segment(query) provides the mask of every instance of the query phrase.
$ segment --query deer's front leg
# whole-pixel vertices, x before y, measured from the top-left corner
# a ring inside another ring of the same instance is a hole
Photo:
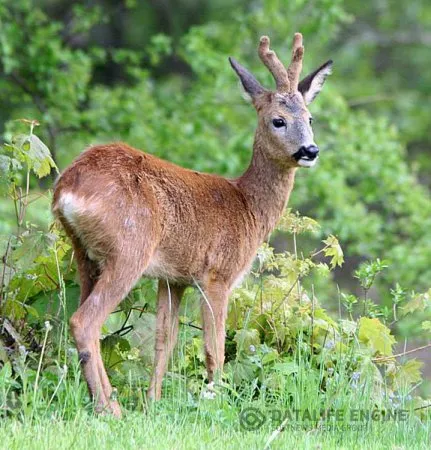
[[[147,395],[150,400],[159,400],[161,396],[161,392],[163,377],[166,371],[167,363],[177,340],[178,331],[179,309],[181,298],[185,290],[185,286],[170,285],[164,280],[159,280],[155,344],[155,357],[153,373]]]
[[[208,380],[211,384],[214,380],[215,375],[220,376],[223,370],[225,346],[225,324],[227,315],[227,311],[229,290],[223,283],[213,282],[208,284],[204,290],[204,295],[201,301],[204,341],[204,346],[206,358],[206,363],[208,376]]]

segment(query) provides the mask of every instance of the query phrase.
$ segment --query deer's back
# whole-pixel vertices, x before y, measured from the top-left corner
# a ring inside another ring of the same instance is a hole
[[[56,184],[53,205],[54,212],[81,240],[82,245],[89,248],[89,252],[100,258],[132,239],[135,246],[147,246],[153,253],[150,264],[145,273],[150,276],[188,280],[201,280],[209,275],[224,279],[229,283],[248,267],[258,245],[254,221],[246,200],[234,182],[221,177],[185,169],[134,149],[124,144],[112,144],[90,148],[78,157],[63,173]]]

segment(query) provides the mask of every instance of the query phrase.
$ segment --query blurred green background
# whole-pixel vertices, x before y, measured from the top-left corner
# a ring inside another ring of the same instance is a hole
[[[331,233],[341,239],[347,263],[335,273],[335,280],[317,281],[316,291],[323,305],[336,308],[339,290],[356,292],[359,288],[352,274],[362,261],[379,257],[389,264],[372,295],[377,302],[388,302],[390,289],[398,283],[404,291],[423,291],[431,287],[430,114],[431,78],[429,63],[431,4],[422,0],[377,0],[370,2],[331,0],[249,1],[239,0],[63,1],[1,0],[0,5],[0,132],[4,142],[25,128],[18,118],[37,119],[41,124],[36,132],[51,149],[60,170],[90,144],[118,140],[193,169],[233,176],[241,174],[250,159],[256,118],[252,107],[243,100],[239,84],[226,58],[233,56],[254,72],[262,83],[272,88],[273,79],[258,60],[256,49],[260,35],[267,34],[281,59],[288,62],[293,32],[302,31],[305,41],[304,75],[328,59],[334,59],[334,71],[317,101],[311,105],[316,140],[323,153],[316,169],[300,171],[289,206],[320,221],[322,235],[301,237],[299,245],[304,254],[316,247],[321,236]],[[49,195],[29,208],[29,219],[47,228],[50,220]],[[14,213],[8,200],[0,199],[0,234],[7,235],[14,227]],[[410,321],[397,329],[398,335],[421,340],[423,332]],[[51,187],[53,176],[41,181],[31,180],[34,193]],[[279,250],[290,246],[286,236],[274,236]]]

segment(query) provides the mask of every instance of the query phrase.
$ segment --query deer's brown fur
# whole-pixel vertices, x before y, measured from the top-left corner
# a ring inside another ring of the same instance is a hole
[[[311,165],[312,160],[301,156],[306,146],[315,148],[305,99],[310,90],[319,90],[327,73],[319,72],[307,80],[307,93],[302,92],[298,80],[302,57],[302,37],[295,36],[292,62],[287,71],[269,47],[269,39],[265,37],[261,40],[259,55],[273,74],[279,89],[275,93],[264,89],[249,72],[232,59],[231,63],[251,97],[258,114],[258,121],[251,164],[242,176],[232,180],[183,168],[120,143],[92,147],[79,156],[62,174],[55,186],[53,210],[72,240],[81,281],[81,305],[71,318],[71,326],[91,395],[96,399],[98,410],[108,410],[120,416],[119,404],[111,398],[112,390],[100,354],[100,329],[105,320],[142,276],[159,278],[159,286],[154,371],[148,393],[149,398],[160,399],[162,379],[177,336],[179,303],[186,286],[198,284],[203,293],[202,314],[208,378],[211,383],[217,369],[222,370],[224,358],[225,323],[229,293],[250,266],[258,247],[274,227],[284,208],[291,192],[297,167],[301,165]],[[283,130],[274,127],[274,117],[285,122]],[[329,64],[322,66],[329,73]]]

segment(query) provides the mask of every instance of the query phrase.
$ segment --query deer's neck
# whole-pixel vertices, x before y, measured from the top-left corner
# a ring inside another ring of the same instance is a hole
[[[237,185],[245,196],[249,205],[258,230],[260,240],[265,239],[269,232],[274,228],[282,213],[286,205],[293,187],[296,168],[283,166],[276,161],[268,157],[266,152],[264,144],[260,141],[259,136],[256,136],[253,148],[253,155],[251,163],[245,173],[237,179]]]

